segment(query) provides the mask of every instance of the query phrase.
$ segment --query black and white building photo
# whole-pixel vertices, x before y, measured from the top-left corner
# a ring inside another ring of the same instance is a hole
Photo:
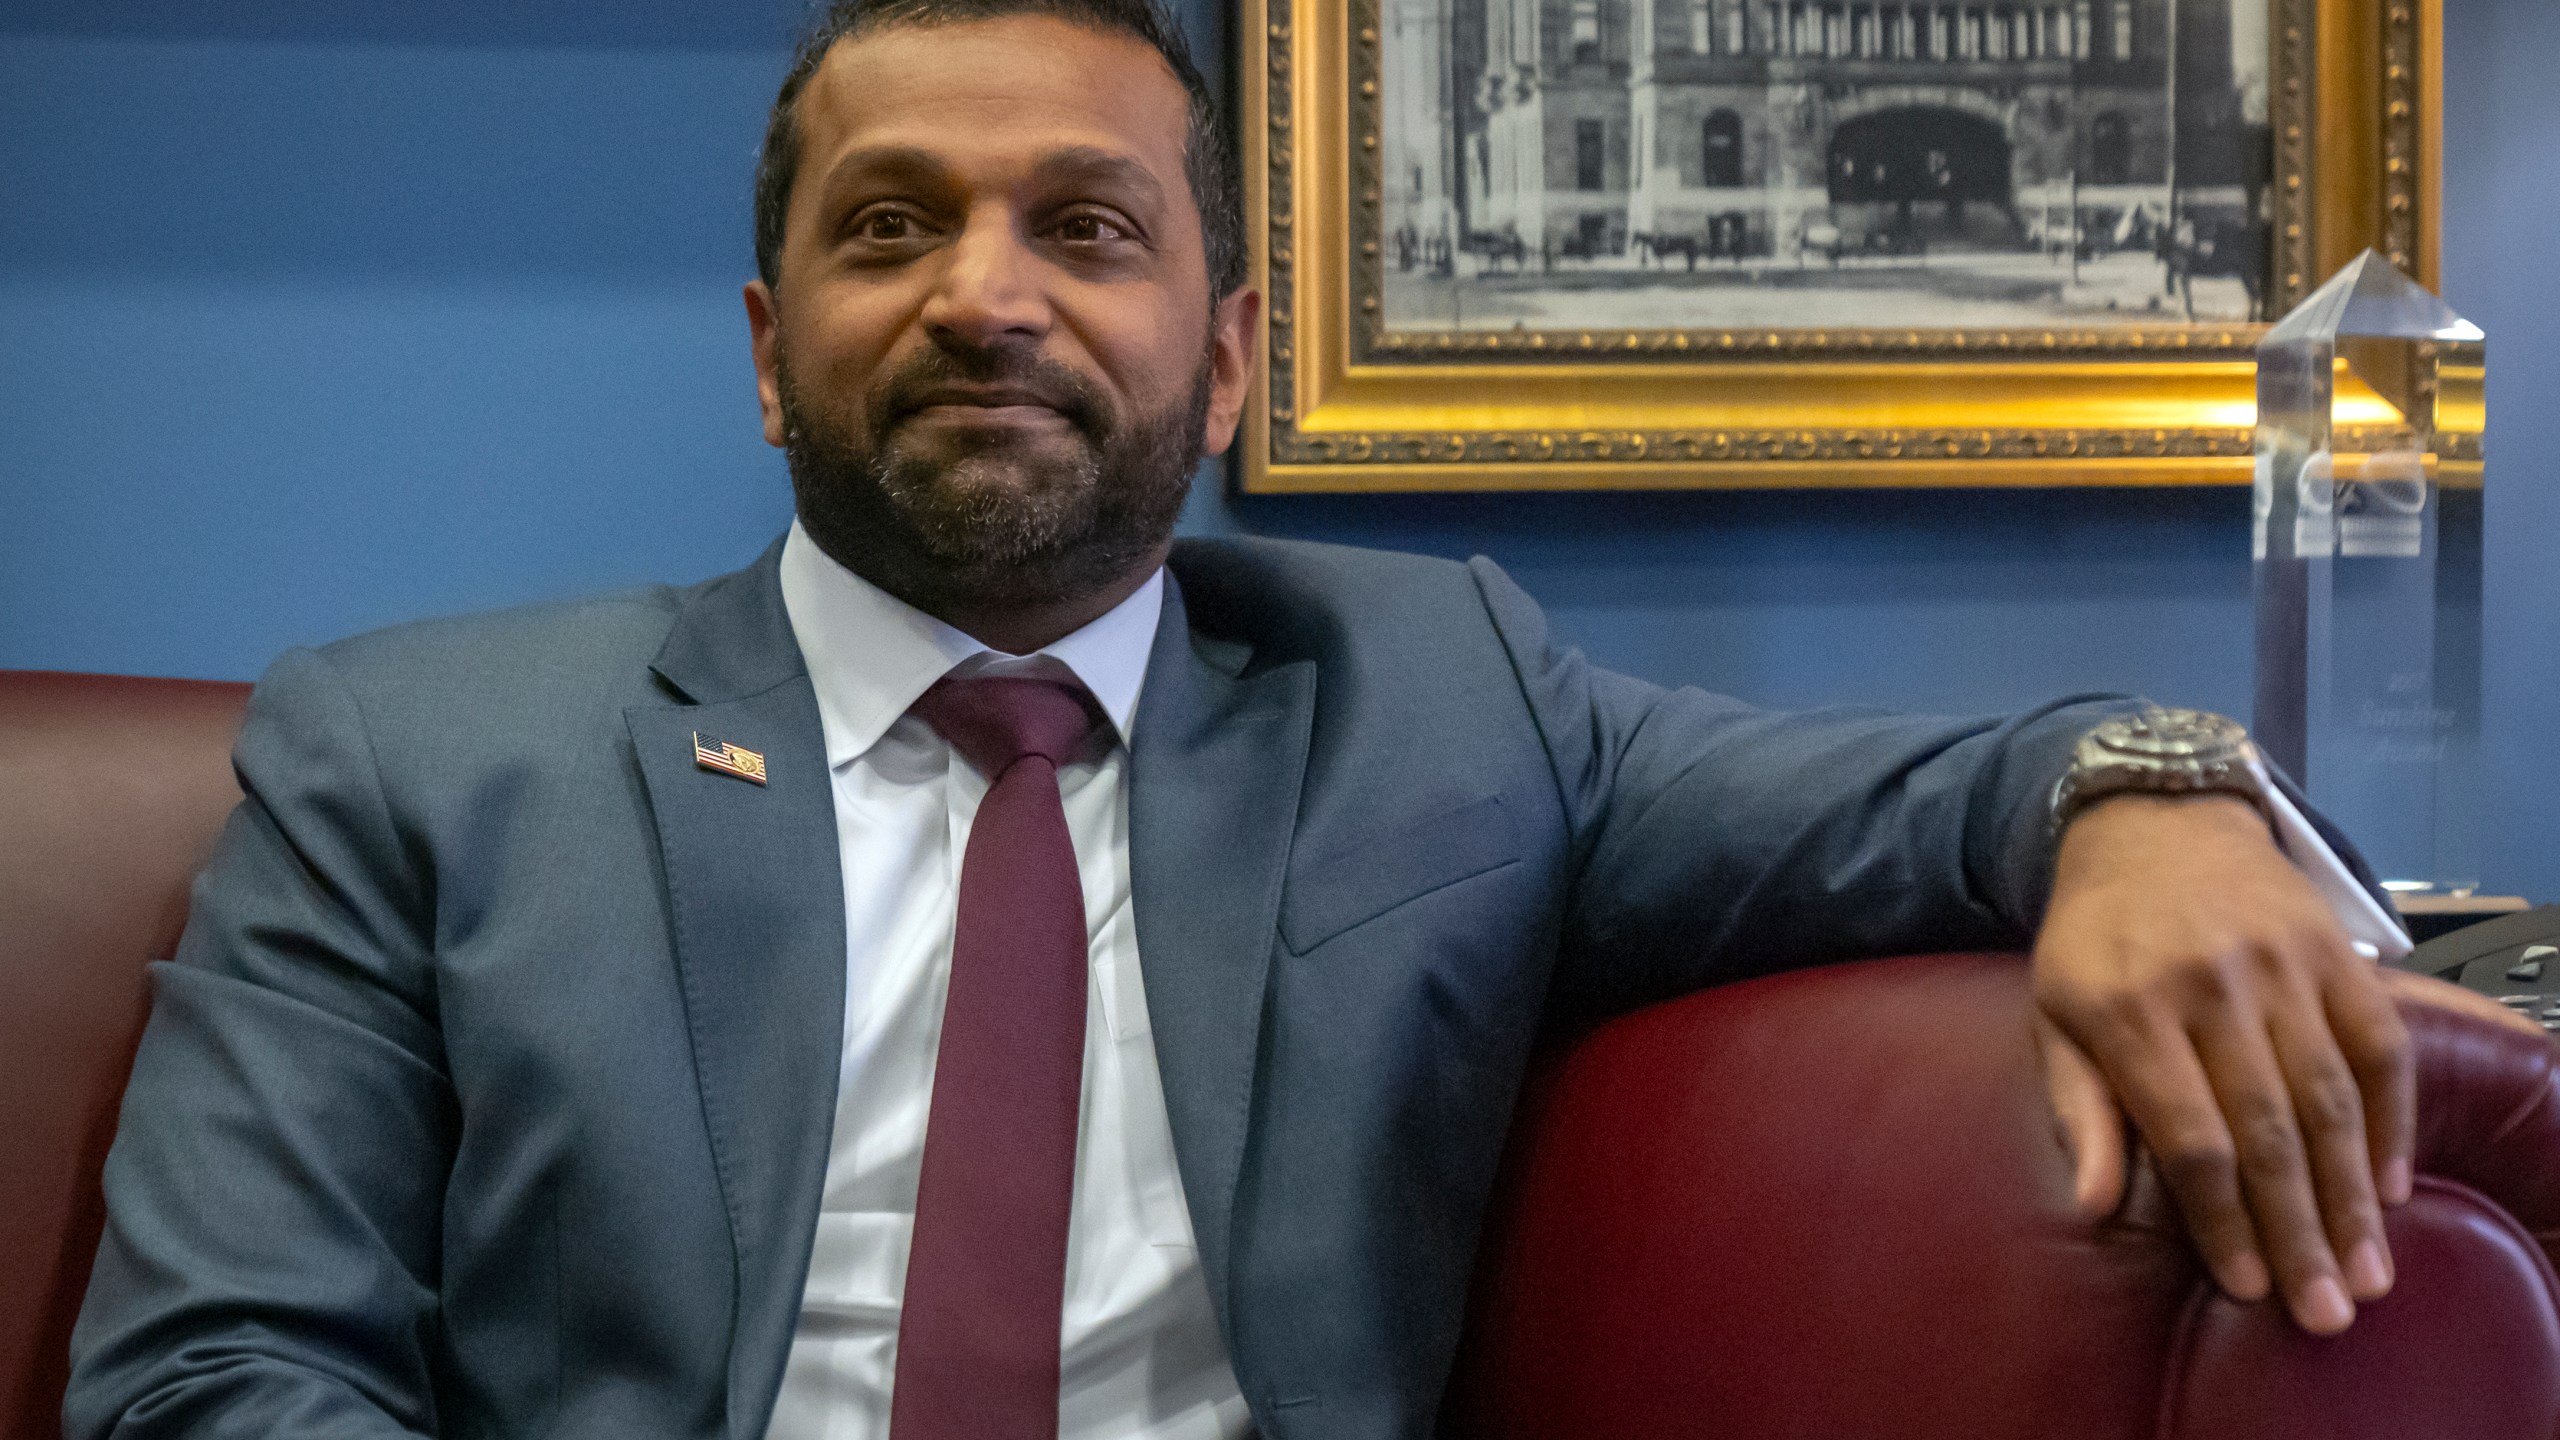
[[[1380,0],[1381,226],[1386,322],[1391,329],[1995,327],[2248,321],[2261,315],[2268,218],[2268,0]]]

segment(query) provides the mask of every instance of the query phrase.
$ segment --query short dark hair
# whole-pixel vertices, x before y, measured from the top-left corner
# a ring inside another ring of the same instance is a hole
[[[1193,62],[1182,34],[1153,0],[832,0],[798,45],[769,117],[754,184],[754,241],[758,271],[767,287],[776,287],[788,205],[801,157],[802,140],[797,115],[799,97],[827,54],[839,41],[893,25],[931,26],[1025,15],[1045,15],[1099,30],[1130,34],[1150,44],[1181,82],[1190,98],[1185,160],[1186,178],[1200,217],[1212,298],[1222,298],[1246,283],[1246,259],[1240,172],[1213,93]]]

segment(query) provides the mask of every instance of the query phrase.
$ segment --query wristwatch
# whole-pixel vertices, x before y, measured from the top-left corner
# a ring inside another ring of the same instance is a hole
[[[2154,707],[2103,721],[2077,743],[2070,768],[2056,785],[2051,804],[2052,829],[2057,835],[2074,817],[2101,799],[2125,793],[2180,794],[2227,793],[2248,801],[2273,825],[2272,782],[2244,727],[2225,716],[2206,711]]]

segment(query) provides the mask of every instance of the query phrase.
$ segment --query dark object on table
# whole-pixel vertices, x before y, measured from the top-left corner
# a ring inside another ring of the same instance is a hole
[[[2547,905],[2466,927],[2427,941],[2398,964],[2403,968],[2464,985],[2536,1018],[2546,1030],[2560,1035],[2560,905]]]

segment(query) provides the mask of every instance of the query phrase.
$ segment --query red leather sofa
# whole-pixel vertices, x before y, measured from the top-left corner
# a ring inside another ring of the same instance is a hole
[[[2305,1338],[2272,1305],[2236,1306],[2211,1289],[2148,1176],[2109,1224],[2078,1220],[2030,1051],[2023,966],[2012,956],[1884,960],[1734,985],[1620,1019],[1554,1057],[1524,1103],[1450,1408],[1449,1434],[1503,1440],[1663,1437],[2155,1440],[2331,1436],[2560,1439],[2560,1049],[2446,1014],[2411,1013],[2420,1056],[2422,1128],[2418,1195],[2388,1219],[2399,1287],[2336,1340]],[[226,758],[246,686],[0,671],[0,1435],[56,1436],[67,1345],[102,1218],[96,1179],[147,1000],[143,964],[170,951],[183,920],[186,886],[236,795]]]

